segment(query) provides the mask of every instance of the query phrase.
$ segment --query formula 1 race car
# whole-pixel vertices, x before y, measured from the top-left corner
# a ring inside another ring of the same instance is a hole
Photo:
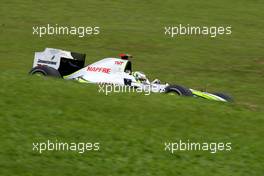
[[[232,100],[231,96],[221,93],[210,93],[187,88],[183,86],[171,84],[163,84],[157,79],[151,82],[147,79],[146,75],[142,72],[132,72],[132,65],[131,60],[132,56],[127,54],[120,54],[120,58],[105,58],[89,65],[85,66],[85,59],[86,55],[78,53],[61,50],[59,49],[47,48],[42,52],[36,52],[34,59],[33,67],[30,72],[31,75],[36,75],[49,76],[66,79],[67,80],[76,80],[83,83],[109,84],[123,86],[127,86],[146,91],[161,93],[166,93],[175,94],[183,96],[197,97],[201,97],[207,99],[226,102]]]

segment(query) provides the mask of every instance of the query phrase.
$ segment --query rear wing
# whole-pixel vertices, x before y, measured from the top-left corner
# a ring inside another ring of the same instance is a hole
[[[33,68],[40,65],[45,65],[53,68],[59,71],[62,76],[68,75],[84,67],[85,63],[85,59],[86,55],[84,54],[74,52],[66,51],[58,49],[51,48],[47,48],[42,52],[36,52],[35,55],[33,64]]]

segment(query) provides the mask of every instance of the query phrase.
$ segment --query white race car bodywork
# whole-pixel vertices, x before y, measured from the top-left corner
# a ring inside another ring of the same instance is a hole
[[[125,66],[127,62],[123,60],[114,58],[106,58],[99,61],[85,67],[70,75],[63,77],[66,79],[76,79],[81,78],[86,81],[92,83],[107,83],[120,84],[120,85],[124,84],[124,78],[131,79],[132,79],[131,75],[125,73]]]
[[[125,86],[127,85],[132,86],[136,88],[140,88],[146,91],[158,92],[162,92],[166,86],[167,85],[155,84],[151,84],[147,79],[146,83],[139,83],[131,73],[131,70],[126,70],[128,64],[131,64],[130,61],[117,58],[106,58],[99,61],[89,65],[74,73],[70,75],[64,77],[64,79],[70,79],[77,80],[81,82],[96,83],[114,84],[116,85]]]

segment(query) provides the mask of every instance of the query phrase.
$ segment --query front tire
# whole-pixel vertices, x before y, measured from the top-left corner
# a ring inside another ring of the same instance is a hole
[[[184,96],[193,96],[193,95],[190,89],[187,88],[183,86],[177,85],[169,85],[171,86],[167,86],[165,89],[165,93],[176,93],[177,95]]]
[[[57,78],[61,78],[61,75],[58,70],[55,69],[51,67],[43,65],[38,65],[40,66],[37,66],[33,68],[32,69],[29,73],[31,75],[35,75],[48,76]]]

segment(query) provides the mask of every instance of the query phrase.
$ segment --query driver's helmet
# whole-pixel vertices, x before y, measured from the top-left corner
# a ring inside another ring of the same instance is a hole
[[[144,73],[139,71],[136,71],[131,74],[135,77],[135,78],[137,82],[144,83],[148,82],[147,81],[147,78],[145,74]]]

